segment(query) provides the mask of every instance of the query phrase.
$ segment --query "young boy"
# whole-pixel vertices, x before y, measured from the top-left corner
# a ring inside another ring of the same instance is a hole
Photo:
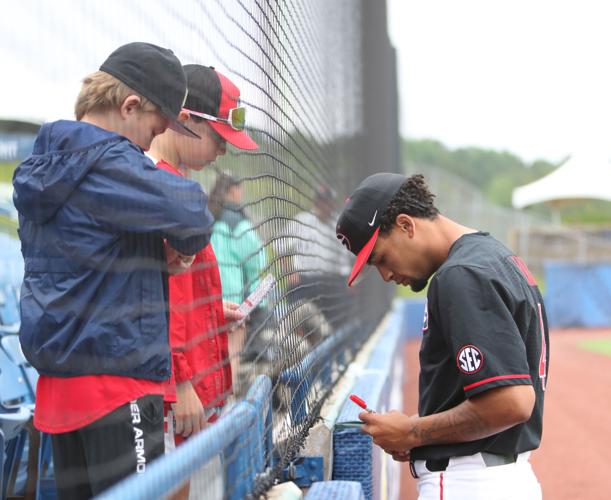
[[[85,78],[75,109],[77,121],[62,120],[42,126],[31,156],[19,165],[14,175],[15,203],[18,210],[25,274],[21,295],[21,345],[28,360],[40,372],[34,420],[37,429],[52,434],[54,468],[59,499],[91,498],[133,472],[143,472],[150,461],[163,453],[163,384],[170,376],[170,351],[168,339],[165,239],[180,259],[196,253],[208,243],[212,220],[200,185],[157,169],[144,154],[154,137],[170,126],[188,135],[198,136],[176,121],[186,95],[186,79],[179,60],[168,50],[138,41],[117,48],[96,72]]]
[[[213,247],[209,244],[197,253],[191,268],[170,278],[170,335],[176,387],[176,402],[173,406],[173,418],[175,425],[170,440],[178,444],[191,435],[198,432],[216,417],[215,411],[221,407],[231,390],[231,369],[229,364],[227,330],[226,322],[242,319],[235,310],[239,305],[228,301],[223,308],[221,284],[218,265]],[[185,65],[185,70],[189,92],[179,119],[200,135],[201,139],[188,138],[171,130],[155,138],[148,154],[157,162],[158,167],[179,176],[186,176],[189,170],[200,171],[219,156],[225,154],[227,142],[240,149],[258,149],[257,145],[244,131],[244,108],[239,107],[239,89],[226,77],[212,68],[198,65]],[[188,484],[178,497],[188,497]],[[173,400],[171,392],[166,399]]]

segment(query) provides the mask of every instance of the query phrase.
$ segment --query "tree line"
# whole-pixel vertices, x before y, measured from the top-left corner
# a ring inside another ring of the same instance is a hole
[[[556,164],[542,159],[529,163],[524,161],[516,155],[506,151],[498,151],[474,147],[466,147],[451,149],[434,139],[402,139],[402,155],[406,171],[414,173],[416,169],[428,166],[440,168],[460,177],[479,189],[489,201],[500,206],[511,207],[511,197],[514,188],[530,183],[548,174],[564,162]],[[574,224],[611,224],[611,202],[589,200],[570,203],[562,207],[561,214],[563,223]],[[550,208],[543,204],[526,209],[537,213],[549,213]]]

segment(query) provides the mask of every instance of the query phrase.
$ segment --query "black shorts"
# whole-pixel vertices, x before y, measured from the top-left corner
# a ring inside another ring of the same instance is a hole
[[[148,395],[123,405],[96,421],[75,431],[52,435],[53,458],[56,486],[59,500],[86,499],[98,494],[131,474],[144,472],[150,461],[164,454],[163,400],[161,395]]]

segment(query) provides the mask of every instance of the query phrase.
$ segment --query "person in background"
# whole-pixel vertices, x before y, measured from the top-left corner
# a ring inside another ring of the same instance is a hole
[[[167,403],[175,401],[167,411],[169,448],[179,444],[214,421],[232,390],[232,376],[228,350],[228,324],[243,318],[236,310],[238,304],[231,301],[224,302],[218,263],[213,246],[209,244],[197,253],[190,269],[170,277],[170,339],[174,369],[174,383],[170,387],[166,397]],[[201,139],[189,138],[170,130],[154,139],[149,154],[160,168],[179,177],[188,177],[190,171],[200,171],[220,156],[225,154],[227,141],[238,149],[253,150],[259,146],[244,131],[245,108],[239,106],[239,90],[229,79],[213,68],[191,64],[184,67],[189,93],[179,116],[180,121],[200,135]],[[190,486],[187,482],[173,498],[188,498]]]
[[[243,192],[242,181],[227,172],[220,172],[210,194],[209,207],[215,218],[211,242],[214,247],[220,255],[219,264],[223,289],[223,297],[227,300],[241,302],[258,284],[260,275],[266,264],[265,254],[262,243],[250,220],[241,206]]]
[[[303,211],[297,214],[294,219],[287,224],[287,237],[277,242],[278,252],[287,256],[283,261],[283,265],[289,274],[289,285],[288,300],[294,304],[304,302],[314,305],[323,315],[330,327],[334,329],[340,328],[348,318],[348,302],[349,296],[344,283],[350,269],[347,256],[335,236],[335,227],[333,218],[336,208],[336,197],[334,192],[326,186],[319,186],[315,191],[312,211]]]
[[[219,263],[224,299],[241,303],[259,283],[260,275],[266,267],[266,257],[262,242],[241,205],[243,192],[242,181],[228,172],[219,172],[216,181],[210,194],[209,207],[215,218],[211,242],[219,256]],[[240,374],[239,359],[246,360],[256,359],[260,350],[258,335],[267,315],[266,301],[263,301],[249,316],[248,321],[234,331],[230,340],[230,350],[233,368],[236,376]],[[241,390],[243,384],[239,384]]]
[[[95,72],[85,78],[75,106],[76,121],[61,120],[41,126],[32,154],[17,167],[13,178],[15,206],[19,212],[20,236],[25,265],[20,304],[21,319],[20,340],[26,358],[41,373],[37,384],[34,423],[37,429],[51,434],[57,497],[63,499],[92,498],[130,474],[145,472],[151,460],[163,454],[163,392],[172,371],[167,318],[167,268],[164,242],[172,250],[174,267],[180,269],[188,264],[195,253],[208,244],[212,221],[205,195],[198,184],[160,170],[142,153],[169,126],[196,139],[197,135],[177,121],[187,89],[182,64],[170,50],[137,41],[117,48]]]

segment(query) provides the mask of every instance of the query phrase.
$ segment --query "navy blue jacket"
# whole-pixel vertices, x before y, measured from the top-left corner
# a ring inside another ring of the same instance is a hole
[[[207,208],[206,196],[198,184],[159,169],[143,155],[141,149],[124,137],[86,123],[70,121],[59,121],[42,126],[35,143],[33,153],[17,167],[13,180],[15,205],[19,213],[19,231],[25,264],[25,273],[21,294],[21,344],[28,361],[43,374],[64,377],[92,374],[113,374],[161,381],[171,376],[167,311],[167,283],[164,238],[177,250],[188,255],[193,255],[209,242],[213,218]]]

